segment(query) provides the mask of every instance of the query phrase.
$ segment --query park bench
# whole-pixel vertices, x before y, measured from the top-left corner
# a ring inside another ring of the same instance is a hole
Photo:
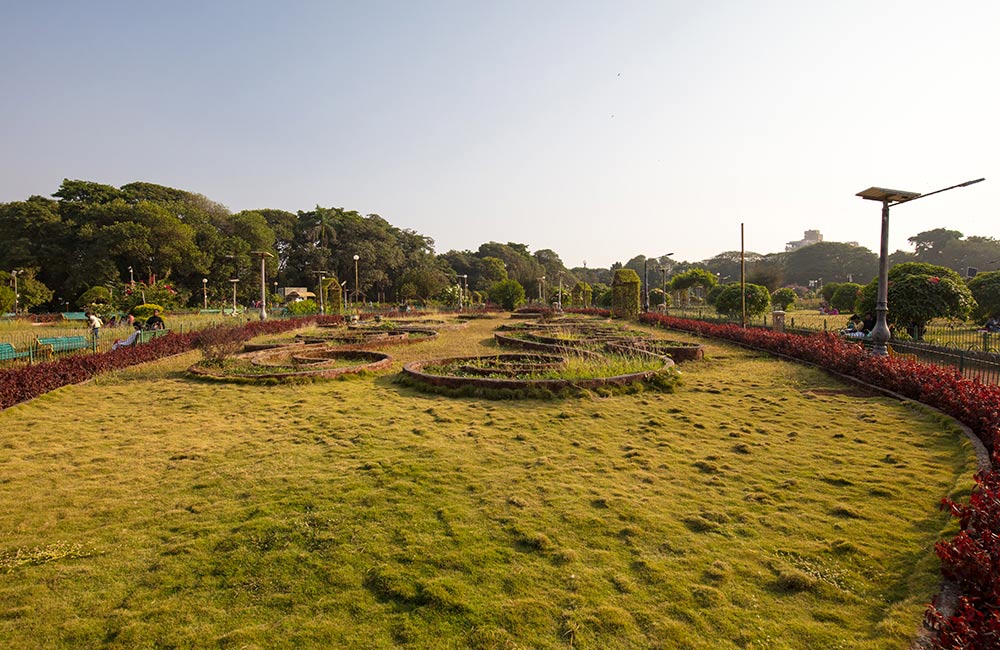
[[[217,314],[221,314],[223,310],[219,309],[200,309],[198,314],[210,314],[208,315]]]
[[[6,343],[0,343],[0,362],[5,361],[11,361],[24,358],[30,358],[32,355],[31,350],[18,351],[13,344],[4,342]]]
[[[167,335],[170,331],[169,329],[161,329],[157,330],[147,330],[141,331],[139,335],[132,345],[136,345],[148,342],[156,338]]]
[[[50,355],[53,353],[68,352],[85,349],[89,349],[91,346],[90,342],[86,336],[64,336],[62,337],[41,337],[36,339],[35,348],[40,355]]]
[[[61,315],[64,320],[81,321],[87,320],[86,312],[63,312]]]

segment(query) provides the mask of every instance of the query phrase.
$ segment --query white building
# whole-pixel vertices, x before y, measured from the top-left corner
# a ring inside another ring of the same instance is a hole
[[[808,230],[804,232],[804,236],[802,240],[794,241],[786,243],[786,252],[792,251],[811,245],[822,242],[823,237],[819,230]]]

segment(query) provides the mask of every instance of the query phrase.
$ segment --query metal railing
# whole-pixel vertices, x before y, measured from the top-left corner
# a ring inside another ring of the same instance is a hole
[[[893,337],[889,343],[897,354],[914,355],[918,361],[936,366],[952,368],[967,378],[991,384],[1000,384],[1000,333],[984,331],[974,324],[964,323],[935,323],[927,326],[918,341],[908,337]],[[838,332],[845,326],[850,314],[834,315],[809,314],[794,316],[790,314],[786,317],[785,330],[795,333],[807,334],[825,331]],[[669,309],[668,315],[718,323],[738,324],[740,320],[719,315],[713,308],[693,308]],[[769,327],[769,320],[766,316],[747,325],[757,327]]]

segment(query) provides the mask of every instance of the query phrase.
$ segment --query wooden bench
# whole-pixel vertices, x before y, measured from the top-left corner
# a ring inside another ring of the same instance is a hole
[[[85,349],[89,349],[91,346],[90,342],[86,336],[65,336],[63,337],[53,337],[37,338],[35,345],[37,352],[47,355],[54,353],[68,352]]]
[[[5,361],[11,361],[26,358],[31,358],[32,354],[31,350],[18,351],[12,343],[0,343],[0,362]]]

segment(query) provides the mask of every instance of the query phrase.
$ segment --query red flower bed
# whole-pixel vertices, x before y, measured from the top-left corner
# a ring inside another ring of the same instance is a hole
[[[955,371],[917,362],[870,355],[857,344],[847,342],[832,334],[800,335],[732,325],[722,325],[647,313],[640,316],[641,322],[718,338],[809,362],[935,407],[968,426],[991,452],[995,467],[1000,458],[997,447],[1000,436],[1000,387],[965,379]],[[977,486],[967,506],[944,500],[943,505],[960,519],[962,530],[954,539],[936,544],[944,576],[958,584],[962,594],[955,612],[948,617],[932,604],[927,613],[927,622],[939,632],[932,647],[944,650],[983,650],[1000,648],[1000,472],[993,470],[976,475]]]
[[[100,373],[120,369],[188,351],[198,346],[202,332],[196,331],[183,334],[172,333],[144,344],[96,354],[81,354],[64,357],[48,362],[0,370],[0,410],[25,401],[61,387],[82,382]],[[224,327],[235,339],[246,340],[260,335],[280,333],[305,326],[311,322],[324,323],[337,323],[343,320],[341,316],[322,316],[299,319],[255,321],[239,327]]]

